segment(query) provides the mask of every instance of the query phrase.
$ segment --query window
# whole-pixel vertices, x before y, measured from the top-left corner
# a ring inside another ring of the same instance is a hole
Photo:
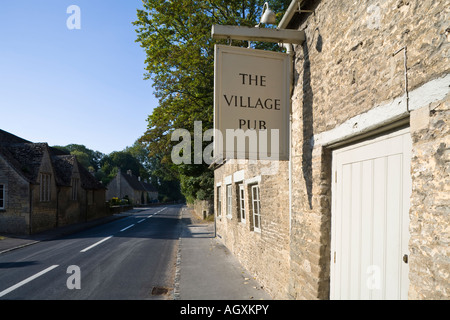
[[[242,183],[238,184],[238,208],[238,217],[240,222],[244,222],[244,224],[246,220],[245,211],[245,198],[244,185],[245,184]]]
[[[5,193],[6,195],[6,189],[4,184],[0,184],[0,209],[5,209],[6,205],[6,198]]]
[[[232,185],[230,184],[226,186],[226,201],[227,218],[232,218]]]
[[[217,190],[217,207],[216,211],[217,209],[216,215],[219,217],[221,217],[221,209],[222,205],[221,196],[221,188],[219,185],[216,190]]]
[[[78,191],[79,183],[79,179],[73,178],[72,181],[72,200],[78,200]]]
[[[50,174],[42,173],[40,175],[40,201],[43,202],[49,202],[51,198],[50,196],[51,192],[51,176]]]
[[[256,231],[260,232],[261,230],[261,226],[260,205],[260,190],[258,185],[253,185],[252,187],[251,185],[252,203],[253,226],[253,230]]]

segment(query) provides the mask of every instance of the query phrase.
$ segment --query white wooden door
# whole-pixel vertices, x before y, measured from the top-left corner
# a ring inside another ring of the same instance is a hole
[[[411,152],[411,140],[408,128],[333,151],[332,178],[332,221],[330,295],[330,299],[407,299],[409,283],[408,277],[409,203],[411,188],[410,166]]]

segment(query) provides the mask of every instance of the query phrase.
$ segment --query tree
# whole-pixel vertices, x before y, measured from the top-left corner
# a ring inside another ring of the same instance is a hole
[[[70,144],[66,146],[53,146],[56,148],[72,155],[76,155],[77,159],[85,168],[97,171],[100,169],[100,162],[104,155],[102,152],[92,150],[83,145],[75,144]]]
[[[159,104],[148,118],[148,129],[140,140],[148,149],[150,156],[158,156],[174,178],[180,179],[183,193],[189,201],[199,198],[211,198],[213,193],[213,173],[206,164],[186,165],[175,166],[171,163],[170,154],[175,143],[170,140],[173,130],[180,128],[186,129],[193,133],[194,121],[202,121],[202,127],[204,131],[213,127],[214,56],[214,43],[226,43],[222,41],[213,41],[210,34],[212,24],[254,26],[258,23],[264,1],[250,0],[181,0],[177,1],[143,0],[144,10],[137,10],[138,19],[134,24],[137,28],[137,40],[146,51],[146,72],[143,79],[153,79],[155,94],[159,100]],[[273,9],[283,13],[290,0],[275,2]],[[254,43],[255,48],[277,49],[273,44]],[[247,42],[233,42],[234,45],[247,46]]]
[[[109,183],[117,174],[119,170],[123,172],[131,171],[133,175],[141,177],[142,180],[145,180],[149,178],[149,174],[148,172],[137,158],[136,158],[130,153],[126,151],[117,151],[104,156],[100,161],[101,169],[98,178],[102,180],[105,185]]]
[[[184,200],[180,187],[180,181],[170,173],[165,165],[161,163],[161,155],[155,155],[149,156],[149,153],[145,147],[146,146],[137,140],[131,147],[128,147],[123,151],[131,154],[134,157],[141,163],[149,175],[149,180],[152,185],[157,188],[159,195],[159,200],[163,202]]]

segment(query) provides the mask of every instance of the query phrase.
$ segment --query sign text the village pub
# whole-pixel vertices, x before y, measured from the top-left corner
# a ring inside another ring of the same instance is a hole
[[[290,111],[289,86],[291,60],[289,55],[283,53],[219,45],[215,46],[215,99],[214,120],[216,132],[220,133],[214,137],[216,154],[222,150],[223,158],[250,159],[288,160],[289,109]]]

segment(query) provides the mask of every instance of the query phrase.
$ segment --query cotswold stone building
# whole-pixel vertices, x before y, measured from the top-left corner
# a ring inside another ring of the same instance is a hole
[[[450,128],[450,13],[447,1],[441,0],[315,1],[292,1],[278,28],[305,30],[305,43],[293,47],[293,88],[291,97],[290,160],[278,162],[276,171],[265,170],[263,163],[250,164],[229,160],[215,167],[215,203],[217,235],[276,299],[448,299],[450,294],[450,258],[449,246],[450,224]]]
[[[158,192],[154,186],[146,181],[141,181],[141,178],[133,175],[131,170],[127,170],[126,174],[122,173],[120,169],[115,178],[108,184],[107,189],[108,189],[106,195],[109,200],[115,197],[120,198],[118,199],[128,198],[131,202],[134,205],[154,203],[158,200]]]
[[[105,187],[94,178],[77,160],[75,156],[67,154],[49,146],[45,143],[33,143],[4,131],[0,129],[0,232],[4,233],[25,234],[35,233],[56,227],[89,220],[104,216],[108,213],[105,200]]]

